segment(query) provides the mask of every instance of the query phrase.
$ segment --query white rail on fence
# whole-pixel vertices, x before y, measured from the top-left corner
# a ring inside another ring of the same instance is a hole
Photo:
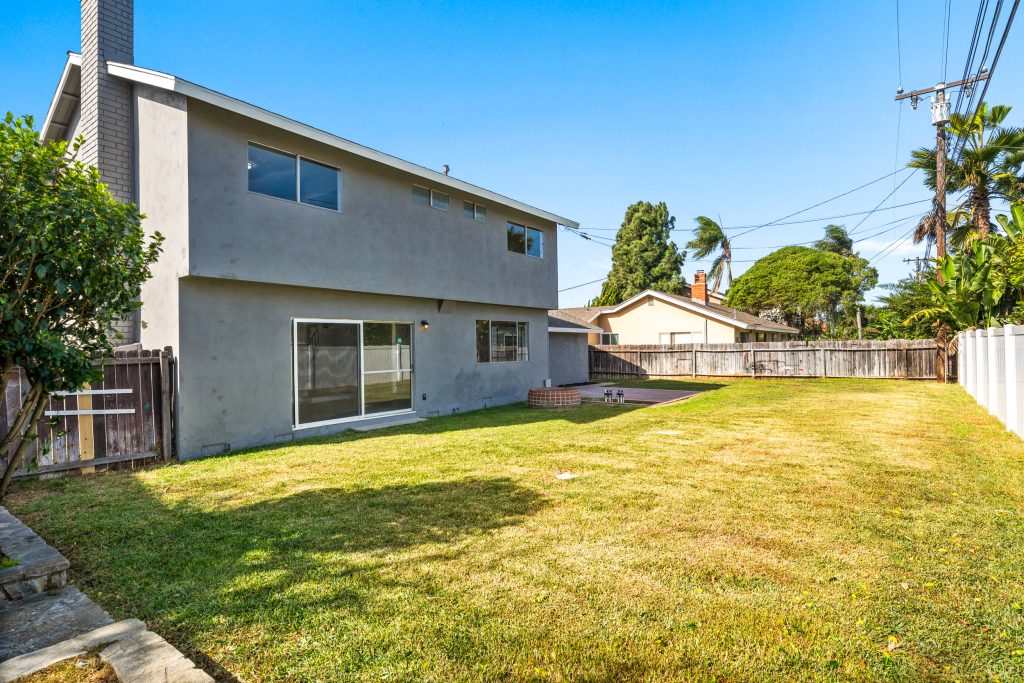
[[[1010,430],[1024,437],[1024,325],[1007,325],[999,327],[960,332],[959,339],[960,382],[967,392]]]

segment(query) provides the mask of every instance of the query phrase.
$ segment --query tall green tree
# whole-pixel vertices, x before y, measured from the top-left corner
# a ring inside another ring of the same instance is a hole
[[[684,292],[685,282],[681,270],[685,260],[686,252],[681,252],[669,238],[676,222],[663,201],[657,204],[642,201],[632,204],[627,210],[612,250],[612,267],[598,297],[591,301],[591,305],[616,305],[648,289],[668,293],[680,294]]]
[[[1021,128],[1003,125],[1011,110],[1009,106],[989,106],[982,102],[976,111],[968,115],[953,114],[947,127],[950,134],[949,148],[962,145],[962,151],[958,159],[946,158],[946,189],[949,194],[964,194],[954,209],[948,212],[950,223],[945,229],[952,230],[951,239],[952,244],[961,244],[975,236],[984,238],[990,231],[992,226],[990,214],[992,199],[1015,201],[1024,197],[1024,177],[1020,174],[1024,160],[1024,132]],[[920,148],[912,152],[912,159],[907,166],[925,170],[927,186],[934,190],[936,186],[936,152],[934,148]],[[933,210],[922,219],[915,234],[915,240],[919,242],[936,232],[940,228]]]
[[[824,237],[813,244],[814,248],[835,253],[846,256],[853,254],[853,240],[848,234],[844,226],[829,224],[824,229]]]
[[[859,272],[855,261],[839,254],[803,246],[791,246],[776,251],[760,259],[734,281],[727,296],[726,304],[757,315],[778,314],[790,325],[814,334],[833,329],[845,307],[863,301],[864,293],[876,283]]]
[[[719,224],[705,216],[700,216],[695,219],[697,225],[694,231],[694,238],[686,245],[688,249],[693,249],[693,258],[704,259],[715,253],[715,255],[708,273],[712,283],[711,291],[719,291],[724,274],[727,288],[732,283],[731,263],[731,246],[728,238]]]
[[[97,171],[75,159],[82,138],[69,149],[66,142],[46,143],[33,128],[31,118],[17,119],[8,113],[0,128],[0,350],[0,378],[4,381],[16,365],[30,386],[20,408],[0,440],[0,465],[6,460],[0,486],[1,500],[13,475],[32,446],[49,395],[56,391],[76,391],[97,375],[91,361],[113,349],[113,323],[130,315],[138,307],[141,288],[159,254],[162,236],[146,237],[136,205],[116,202],[100,179]],[[7,412],[8,391],[0,392],[0,413]]]

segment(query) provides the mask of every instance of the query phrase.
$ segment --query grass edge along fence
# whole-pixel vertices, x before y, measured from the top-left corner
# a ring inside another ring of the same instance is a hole
[[[909,379],[936,380],[937,345],[933,339],[913,340],[860,340],[771,342],[723,344],[645,345],[602,345],[589,347],[589,369],[592,378],[709,376],[732,377],[815,377]],[[956,364],[947,358],[947,377],[951,377]]]
[[[1024,438],[1024,325],[1005,325],[1007,326],[966,331],[959,333],[958,374],[960,384],[978,403],[1005,425],[1007,429]]]

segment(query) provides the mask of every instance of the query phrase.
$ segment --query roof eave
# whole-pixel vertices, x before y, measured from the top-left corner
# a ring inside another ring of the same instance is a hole
[[[42,126],[40,129],[42,140],[53,140],[57,136],[51,136],[50,131],[53,124],[53,118],[59,103],[60,99],[65,91],[68,80],[74,67],[80,67],[81,63],[81,58],[80,54],[68,51],[67,58],[63,70],[50,104]]]
[[[546,220],[572,228],[578,228],[580,224],[576,221],[537,208],[444,174],[359,144],[229,96],[168,74],[121,63],[107,62],[108,73],[119,78],[179,93],[186,96],[300,135],[428,180],[436,184],[462,191]]]

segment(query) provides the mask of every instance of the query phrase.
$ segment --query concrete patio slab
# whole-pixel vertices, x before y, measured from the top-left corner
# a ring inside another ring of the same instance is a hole
[[[580,391],[581,397],[586,400],[604,401],[604,391],[610,388],[615,394],[620,390],[624,392],[624,398],[627,403],[653,405],[659,405],[678,401],[700,393],[696,391],[619,387],[599,385],[585,385],[577,387]]]
[[[57,591],[40,593],[18,601],[10,602],[0,607],[0,662],[5,660],[50,646],[103,626],[113,623],[113,619],[95,603],[73,586],[67,586]]]

